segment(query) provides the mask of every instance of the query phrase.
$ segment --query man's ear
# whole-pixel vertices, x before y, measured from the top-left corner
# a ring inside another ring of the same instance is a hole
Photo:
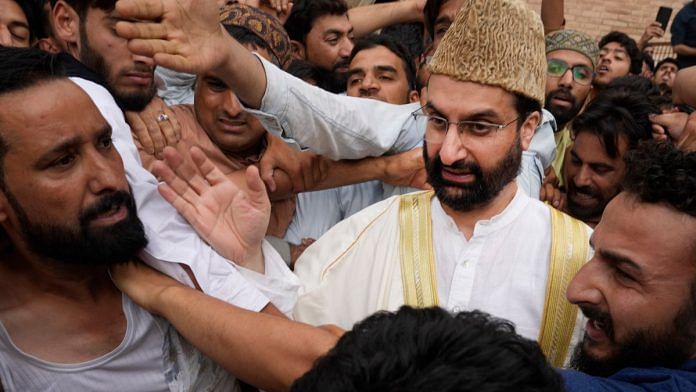
[[[304,45],[300,42],[295,40],[290,41],[293,52],[293,56],[295,59],[302,60],[306,60],[306,50]]]
[[[52,15],[54,23],[55,33],[58,39],[66,43],[67,51],[76,58],[78,58],[80,41],[80,18],[76,11],[62,0],[59,0],[53,8],[52,11]]]
[[[409,104],[410,103],[414,103],[419,102],[420,98],[420,95],[417,90],[411,90],[408,95]]]
[[[528,150],[529,146],[538,126],[540,125],[542,117],[542,113],[540,111],[536,111],[528,115],[521,127],[520,132],[521,146],[524,151]]]

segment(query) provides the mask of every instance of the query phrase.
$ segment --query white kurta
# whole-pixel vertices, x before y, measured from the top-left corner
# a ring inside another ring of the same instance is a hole
[[[432,220],[437,282],[440,306],[452,311],[478,309],[515,323],[518,333],[530,339],[537,339],[543,314],[551,241],[551,216],[547,206],[519,191],[503,212],[489,220],[478,222],[470,239],[466,240],[453,221],[445,212],[436,196],[432,200]],[[307,250],[297,262],[295,270],[303,285],[294,314],[295,319],[316,325],[334,324],[347,328],[378,310],[397,310],[403,303],[403,296],[399,253],[400,245],[399,210],[400,197],[393,197],[368,208],[337,225]]]

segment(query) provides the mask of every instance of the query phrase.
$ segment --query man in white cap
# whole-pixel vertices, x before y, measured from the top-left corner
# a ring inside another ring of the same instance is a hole
[[[379,309],[396,309],[404,303],[418,306],[439,305],[449,309],[480,309],[514,321],[521,335],[538,339],[554,365],[562,363],[573,335],[577,312],[562,296],[568,281],[589,255],[587,244],[589,229],[578,221],[554,211],[519,190],[515,181],[523,151],[527,148],[540,121],[546,69],[543,30],[539,17],[518,0],[468,1],[433,58],[427,98],[422,108],[413,112],[413,121],[427,124],[424,147],[429,176],[436,193],[419,193],[390,199],[373,206],[343,222],[307,250],[296,266],[304,287],[294,316],[312,324],[333,323],[346,327]],[[277,94],[288,95],[319,112],[334,101],[317,108],[318,103],[301,94],[300,82],[278,73],[271,64],[250,55],[214,23],[216,9],[192,2],[121,0],[117,5],[118,12],[130,18],[153,20],[165,16],[158,23],[117,23],[118,34],[131,39],[128,47],[144,55],[152,55],[159,64],[190,73],[209,69],[237,88],[239,98],[250,107],[259,107],[265,112],[284,112],[288,107],[273,107],[286,101],[272,99]],[[344,144],[353,143],[353,152],[381,153],[382,146],[398,144],[398,134],[359,136],[365,118],[353,114],[353,129],[315,140],[313,145],[335,155]],[[306,134],[296,130],[293,136],[300,139],[331,131],[304,117]],[[267,122],[282,133],[297,113],[284,113],[282,121],[265,114]],[[339,125],[344,119],[330,119]]]

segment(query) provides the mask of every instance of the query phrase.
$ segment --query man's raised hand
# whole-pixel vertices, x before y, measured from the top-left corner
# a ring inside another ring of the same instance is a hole
[[[222,67],[227,57],[226,52],[220,48],[225,48],[225,40],[230,39],[219,23],[219,11],[214,1],[206,0],[118,0],[115,8],[120,17],[124,19],[116,24],[116,31],[118,35],[129,40],[129,49],[134,53],[150,57],[159,65],[179,71],[198,74]]]
[[[185,217],[198,233],[205,240],[223,256],[247,268],[262,272],[264,263],[261,248],[270,217],[270,205],[265,186],[255,165],[248,167],[246,173],[246,190],[239,187],[221,172],[198,147],[191,147],[190,154],[194,165],[184,159],[179,152],[168,146],[164,151],[165,162],[158,161],[153,164],[153,172],[166,183],[160,186],[160,193],[169,202]]]

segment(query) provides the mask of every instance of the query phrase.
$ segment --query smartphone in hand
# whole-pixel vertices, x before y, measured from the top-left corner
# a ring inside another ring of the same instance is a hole
[[[655,20],[661,24],[661,28],[666,31],[667,26],[671,17],[673,10],[672,8],[668,7],[661,6],[658,10],[657,15]]]

